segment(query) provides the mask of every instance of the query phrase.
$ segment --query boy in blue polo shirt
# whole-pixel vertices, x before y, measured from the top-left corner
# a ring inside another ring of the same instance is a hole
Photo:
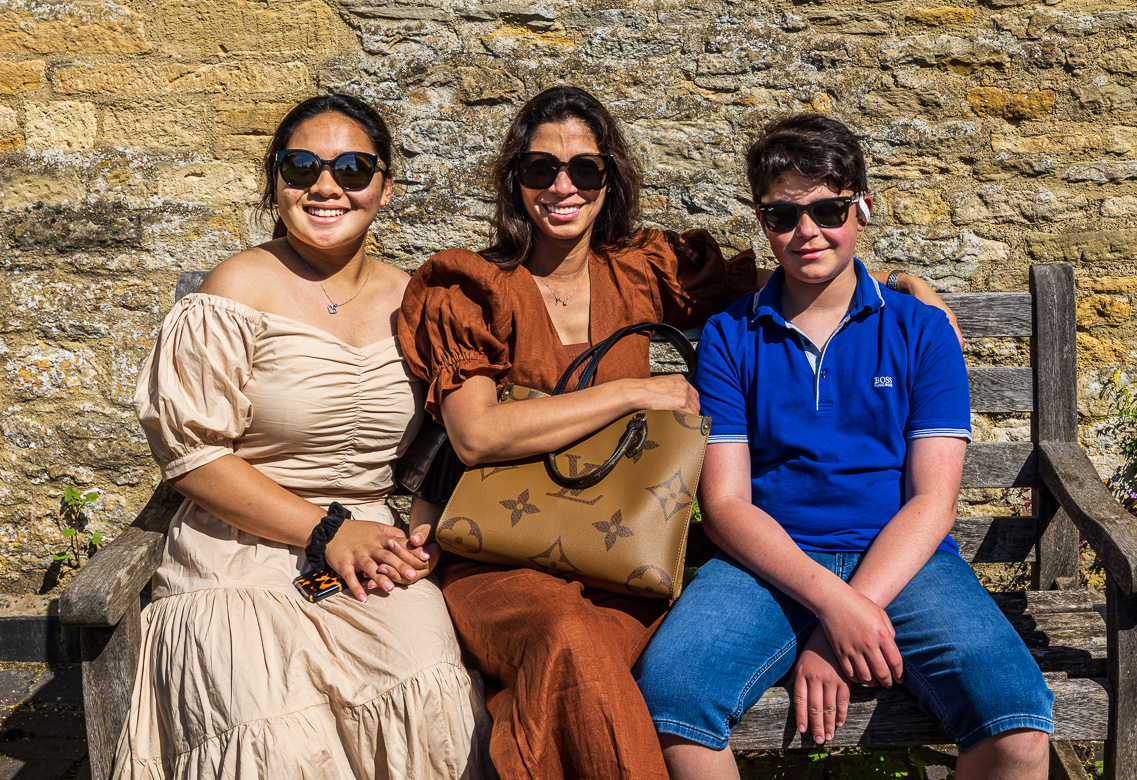
[[[847,714],[850,683],[906,686],[958,744],[957,778],[1045,778],[1053,698],[1028,650],[962,559],[950,535],[970,427],[967,376],[960,348],[944,313],[874,283],[853,253],[872,210],[863,157],[857,138],[842,123],[817,115],[797,115],[771,123],[748,153],[748,175],[762,227],[780,267],[763,289],[709,320],[702,334],[694,385],[712,425],[700,489],[705,529],[723,552],[699,571],[641,658],[636,675],[657,728],[672,778],[738,777],[728,742],[730,730],[768,687],[791,671],[797,726],[822,744]]]

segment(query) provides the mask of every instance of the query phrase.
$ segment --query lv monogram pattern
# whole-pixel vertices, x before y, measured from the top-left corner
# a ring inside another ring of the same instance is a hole
[[[681,585],[687,526],[701,469],[710,419],[666,411],[647,412],[647,434],[641,447],[622,458],[614,470],[597,485],[583,489],[565,488],[553,480],[540,457],[467,470],[446,509],[436,535],[445,549],[485,562],[528,567],[583,581],[588,585],[653,597],[675,598]],[[574,478],[593,471],[612,454],[630,415],[557,454],[558,468]]]

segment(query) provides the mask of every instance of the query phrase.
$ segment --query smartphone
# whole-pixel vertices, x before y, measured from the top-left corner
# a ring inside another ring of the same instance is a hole
[[[310,572],[300,575],[293,580],[293,584],[304,598],[311,602],[315,603],[346,589],[346,582],[333,570],[327,567],[319,571]],[[370,579],[362,571],[357,573],[361,584],[365,585]]]

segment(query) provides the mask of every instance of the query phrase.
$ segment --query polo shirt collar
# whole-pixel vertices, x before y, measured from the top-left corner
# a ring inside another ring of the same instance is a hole
[[[848,314],[856,317],[858,314],[879,311],[885,302],[878,283],[870,276],[862,262],[855,257],[853,261],[857,284]],[[772,317],[776,323],[784,324],[785,320],[781,308],[781,291],[785,274],[784,269],[779,266],[773,273],[765,285],[755,293],[750,316],[752,321],[764,316]]]

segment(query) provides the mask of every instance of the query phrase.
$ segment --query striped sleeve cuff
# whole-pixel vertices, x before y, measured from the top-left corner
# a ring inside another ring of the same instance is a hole
[[[973,440],[971,432],[967,429],[945,428],[931,428],[916,430],[906,433],[905,438],[909,440],[923,438],[938,437],[961,438],[969,442]]]
[[[715,435],[713,434],[708,437],[708,444],[717,443],[744,443],[749,444],[749,438],[744,434],[725,434]]]

